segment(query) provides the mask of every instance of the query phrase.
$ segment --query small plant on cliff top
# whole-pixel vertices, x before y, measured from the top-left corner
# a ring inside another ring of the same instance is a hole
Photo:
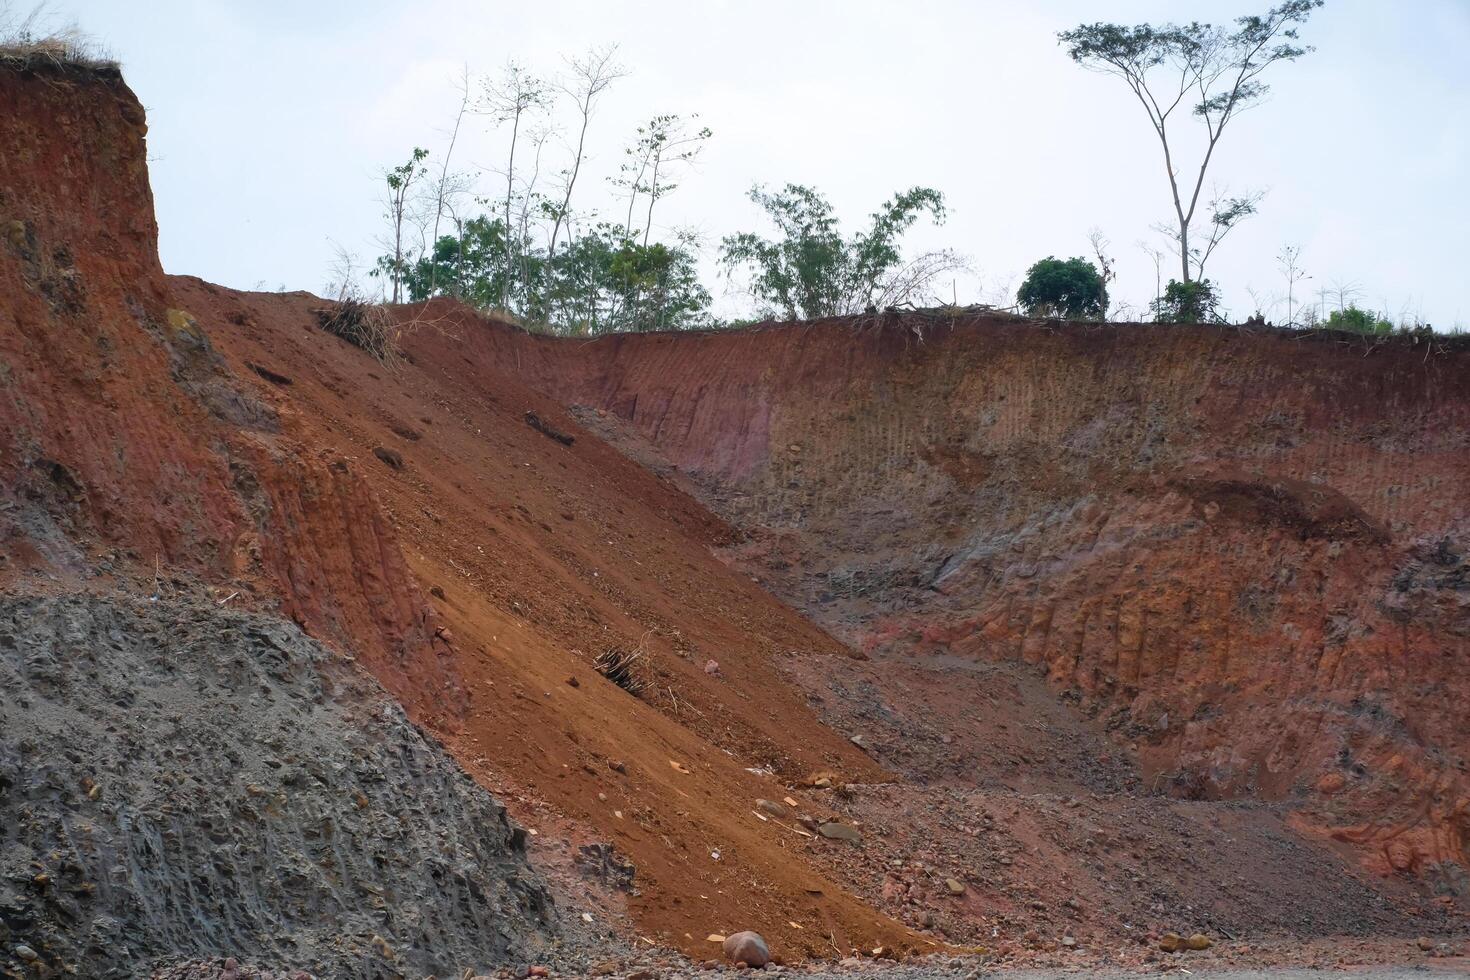
[[[1368,335],[1386,335],[1394,332],[1394,324],[1386,317],[1369,310],[1363,310],[1351,304],[1344,309],[1330,311],[1328,318],[1319,325],[1327,329],[1341,330]]]
[[[1220,322],[1218,290],[1209,279],[1183,282],[1171,279],[1160,297],[1151,304],[1155,320],[1162,323],[1209,323]]]
[[[1108,306],[1108,293],[1103,276],[1092,263],[1082,258],[1063,260],[1049,257],[1036,263],[1030,268],[1017,294],[1018,303],[1028,316],[1089,320],[1105,320]]]
[[[0,2],[0,62],[27,67],[39,64],[50,64],[58,67],[73,66],[88,68],[117,68],[117,63],[98,49],[95,41],[73,24],[50,25],[46,4],[38,4],[23,16],[9,3]]]

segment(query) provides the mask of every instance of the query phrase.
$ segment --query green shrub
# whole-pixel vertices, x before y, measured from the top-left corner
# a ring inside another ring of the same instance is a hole
[[[1049,257],[1035,263],[1029,270],[1017,294],[1018,303],[1028,316],[1097,320],[1105,319],[1108,306],[1108,294],[1104,280],[1092,262],[1079,258],[1065,260]]]
[[[1218,307],[1219,301],[1218,290],[1209,279],[1181,282],[1171,279],[1160,298],[1151,304],[1156,322],[1172,323],[1197,323],[1218,322],[1221,318]]]
[[[1372,311],[1363,310],[1354,305],[1350,305],[1344,309],[1332,311],[1321,325],[1327,329],[1340,330],[1367,335],[1385,335],[1394,332],[1394,324],[1386,318]]]

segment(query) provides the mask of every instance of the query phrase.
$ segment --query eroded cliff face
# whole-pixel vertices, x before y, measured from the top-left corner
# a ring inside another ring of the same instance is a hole
[[[6,145],[0,163],[0,478],[7,507],[0,514],[0,579],[13,582],[43,574],[77,581],[110,576],[159,576],[163,588],[174,575],[215,587],[238,604],[277,606],[322,639],[351,643],[390,686],[445,692],[446,712],[456,711],[458,683],[433,647],[431,615],[367,486],[345,459],[311,451],[282,434],[279,416],[228,368],[193,315],[180,307],[157,261],[157,232],[147,177],[144,114],[116,70],[48,66],[30,69],[0,68],[0,108]]]
[[[0,594],[104,593],[137,602],[190,602],[227,620],[234,611],[286,615],[334,654],[364,667],[482,788],[493,788],[518,819],[546,829],[538,844],[569,867],[574,846],[594,843],[636,866],[637,889],[610,897],[609,920],[659,944],[707,956],[711,929],[757,928],[791,960],[851,948],[916,950],[924,941],[827,876],[821,839],[758,819],[751,802],[790,795],[823,820],[839,815],[796,783],[816,770],[869,784],[887,777],[861,750],[821,724],[776,664],[793,649],[839,658],[852,652],[711,554],[731,534],[727,523],[578,426],[555,402],[494,367],[465,359],[447,322],[419,324],[438,346],[390,367],[320,328],[321,299],[304,294],[247,294],[161,273],[146,175],[143,112],[115,71],[0,70],[0,518]],[[593,658],[612,650],[636,654],[646,686],[638,697],[599,674]],[[205,783],[229,767],[213,749],[176,762],[183,774]],[[269,861],[270,842],[242,828],[240,845],[263,854],[262,882],[297,872]],[[228,937],[194,935],[175,951],[229,955]],[[65,796],[37,797],[37,826],[50,825]],[[312,937],[330,937],[340,912],[323,906]],[[45,841],[32,835],[9,852],[23,865]],[[528,411],[571,438],[557,441],[527,424]],[[379,705],[344,717],[371,733]],[[29,762],[37,771],[62,749],[38,745]],[[130,806],[140,791],[118,786]]]
[[[676,471],[748,536],[728,554],[837,634],[881,656],[934,650],[1039,664],[1055,688],[1135,750],[1158,786],[1192,798],[1248,796],[1295,801],[1301,827],[1360,843],[1365,860],[1381,870],[1415,872],[1463,894],[1470,823],[1470,727],[1463,723],[1470,685],[1470,353],[1402,341],[1387,344],[1197,327],[1054,325],[970,318],[951,325],[917,317],[762,328],[727,335],[611,337],[572,344],[487,330],[473,339],[570,405],[635,456]]]

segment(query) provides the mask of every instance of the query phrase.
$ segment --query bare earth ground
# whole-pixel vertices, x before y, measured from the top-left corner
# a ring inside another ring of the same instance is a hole
[[[848,885],[905,923],[950,943],[984,944],[1003,957],[1026,957],[1063,948],[1087,948],[1109,962],[1134,963],[1164,931],[1247,943],[1324,935],[1417,937],[1420,933],[1452,934],[1464,924],[1447,902],[1431,901],[1407,879],[1373,876],[1327,843],[1303,837],[1288,827],[1284,804],[1173,799],[1145,782],[1105,733],[1052,696],[1032,667],[1011,663],[985,663],[941,655],[858,661],[810,658],[790,661],[790,671],[828,723],[861,741],[880,762],[905,778],[900,783],[839,789],[834,803],[865,828],[863,844],[837,849],[831,859]]]

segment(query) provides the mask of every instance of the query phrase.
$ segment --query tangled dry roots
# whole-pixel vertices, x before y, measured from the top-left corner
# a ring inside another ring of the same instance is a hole
[[[398,343],[399,329],[386,307],[352,298],[346,298],[315,311],[324,330],[367,352],[384,363],[396,362],[400,356]]]
[[[641,651],[632,653],[616,648],[610,648],[598,654],[594,661],[595,666],[599,673],[635,697],[640,696],[647,684],[638,667]]]

